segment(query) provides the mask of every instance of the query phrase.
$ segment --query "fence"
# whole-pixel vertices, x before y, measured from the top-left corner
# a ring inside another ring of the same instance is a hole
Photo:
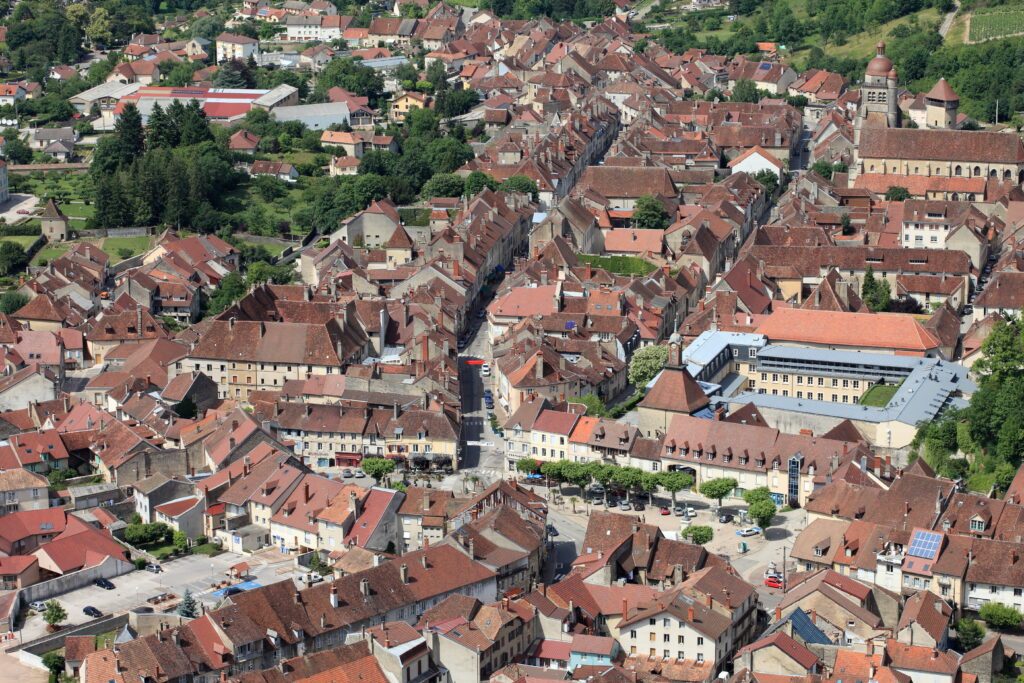
[[[110,615],[80,625],[67,627],[57,632],[11,648],[7,652],[16,652],[21,660],[27,664],[32,665],[31,658],[22,656],[27,655],[39,657],[46,653],[64,647],[66,637],[80,635],[97,635],[111,631],[120,631],[129,621],[128,613],[127,614]]]

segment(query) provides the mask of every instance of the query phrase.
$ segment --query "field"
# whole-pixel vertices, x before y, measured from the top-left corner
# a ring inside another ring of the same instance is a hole
[[[100,248],[110,256],[112,262],[119,262],[125,259],[118,253],[124,249],[130,251],[129,257],[140,254],[148,250],[151,246],[152,238],[148,236],[141,236],[139,237],[116,237],[103,239]]]
[[[32,258],[32,265],[39,265],[57,258],[63,254],[68,250],[70,245],[67,243],[57,243],[59,244],[49,245],[44,247]]]
[[[60,211],[65,215],[71,218],[84,219],[91,218],[95,212],[95,206],[91,204],[87,205],[83,203],[64,203],[59,205]]]
[[[36,236],[7,236],[0,238],[0,241],[5,242],[10,242],[18,244],[25,250],[39,238]]]
[[[969,21],[969,42],[979,42],[1002,37],[1024,34],[1024,6],[1009,6],[981,9],[973,12]]]
[[[877,385],[868,390],[860,399],[860,404],[864,406],[875,407],[883,407],[887,405],[898,389],[900,385]]]

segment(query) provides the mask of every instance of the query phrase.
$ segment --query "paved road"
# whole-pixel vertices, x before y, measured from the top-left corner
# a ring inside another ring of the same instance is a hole
[[[29,215],[20,213],[18,211],[26,211],[30,213],[36,210],[39,203],[39,198],[33,195],[23,194],[11,194],[9,200],[0,206],[0,218],[3,218],[7,224],[13,224],[30,217]]]
[[[954,9],[945,15],[938,31],[940,36],[945,38],[952,25],[952,24],[959,9],[959,3],[954,2]]]

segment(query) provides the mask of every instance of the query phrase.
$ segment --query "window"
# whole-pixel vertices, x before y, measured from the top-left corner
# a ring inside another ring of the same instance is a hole
[[[970,527],[971,531],[984,531],[985,527],[985,521],[978,519],[970,519]]]
[[[697,662],[699,663],[703,663],[704,659],[704,657],[702,653],[698,653],[697,656]]]
[[[993,594],[997,594],[998,592],[998,587],[994,585],[990,586],[990,593]]]
[[[697,645],[699,646],[704,644],[704,639],[702,636],[698,636],[697,639]]]
[[[637,634],[636,630],[631,630],[630,633],[630,637],[631,639],[635,639],[637,638]]]
[[[679,635],[677,641],[678,639],[678,644],[684,644],[685,640],[685,638],[683,635]]]
[[[680,661],[685,659],[685,653],[682,649],[677,652],[677,657]]]
[[[664,634],[663,637],[663,642],[668,643],[672,642],[671,641],[671,636],[668,634]]]
[[[797,376],[796,379],[796,384],[798,385],[802,385],[803,383],[803,377],[801,376]]]
[[[656,625],[656,619],[654,618],[650,618],[649,621],[649,625],[654,626]]]
[[[663,618],[663,627],[667,628],[670,627],[670,620],[667,618]]]

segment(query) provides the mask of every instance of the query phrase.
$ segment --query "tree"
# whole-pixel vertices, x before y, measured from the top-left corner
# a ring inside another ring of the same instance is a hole
[[[603,401],[595,394],[592,393],[573,399],[572,402],[582,404],[586,407],[586,415],[593,417],[607,417],[609,412]]]
[[[464,191],[465,185],[462,177],[457,174],[451,173],[437,173],[422,187],[421,194],[424,199],[436,197],[460,197]]]
[[[882,312],[888,309],[891,297],[889,284],[887,279],[877,280],[874,275],[873,268],[869,265],[866,269],[862,286],[862,298],[870,310],[874,312]]]
[[[638,389],[645,387],[658,373],[666,365],[669,350],[667,346],[659,345],[650,345],[637,350],[631,359],[628,371],[628,378],[631,384]]]
[[[774,196],[779,186],[779,176],[773,171],[767,169],[763,169],[754,174],[753,178],[759,182],[764,187],[766,194],[770,197]]]
[[[969,618],[964,618],[956,623],[957,638],[960,644],[960,651],[965,653],[978,647],[983,641],[985,633],[985,629],[981,624],[974,620]]]
[[[67,612],[58,601],[51,599],[45,603],[43,614],[43,618],[46,623],[51,629],[55,629],[60,624],[67,619]]]
[[[248,66],[242,60],[234,59],[225,62],[221,64],[214,78],[213,84],[219,88],[225,88],[242,89],[255,87],[255,79]]]
[[[1016,467],[1010,463],[1000,463],[994,471],[995,479],[994,487],[998,492],[1003,493],[1007,491],[1016,475]]]
[[[247,290],[245,282],[241,275],[236,272],[232,272],[223,278],[214,294],[210,297],[209,304],[209,311],[215,314],[220,312],[227,308],[245,294]]]
[[[0,275],[10,275],[22,271],[29,261],[24,250],[19,244],[12,242],[2,242],[0,245]]]
[[[29,298],[25,295],[15,290],[12,290],[0,295],[0,312],[11,314],[23,307],[29,302]]]
[[[114,132],[114,137],[116,141],[116,151],[118,166],[127,166],[144,152],[145,144],[145,138],[141,115],[134,103],[127,103],[115,125]]]
[[[1011,321],[999,320],[983,343],[982,349],[983,353],[972,369],[985,381],[991,380],[993,386],[1001,384],[1004,380],[1017,374],[1024,366],[1024,328],[1019,321]]]
[[[521,473],[528,474],[536,473],[540,468],[540,464],[536,459],[525,457],[517,460],[516,463],[516,470]]]
[[[75,476],[75,472],[72,470],[63,468],[61,469],[52,469],[47,475],[47,477],[50,488],[57,490],[63,488],[67,479]]]
[[[717,500],[720,507],[721,502],[724,497],[728,495],[736,488],[737,484],[736,480],[732,478],[714,478],[706,481],[701,484],[699,488],[700,492],[703,496]]]
[[[32,160],[32,150],[24,140],[20,138],[16,131],[5,133],[5,140],[4,153],[8,162],[14,164],[29,164]]]
[[[744,501],[749,505],[751,505],[758,501],[767,500],[771,501],[772,500],[769,487],[759,487],[757,488],[746,491],[743,496]]]
[[[513,175],[500,184],[498,189],[507,192],[518,192],[530,195],[533,201],[537,201],[539,193],[537,184],[531,179],[523,175]]]
[[[1010,630],[1017,629],[1021,625],[1022,617],[1021,613],[1011,607],[998,602],[986,602],[979,610],[979,615],[990,628],[1001,630]]]
[[[184,595],[177,609],[177,614],[183,617],[192,618],[198,618],[199,614],[198,604],[194,596],[190,590],[186,588]]]
[[[662,230],[668,227],[669,223],[669,216],[662,203],[651,195],[643,195],[637,199],[634,207],[632,219],[633,227],[644,229],[655,229]]]
[[[734,102],[740,102],[755,103],[759,101],[761,97],[756,85],[753,81],[746,79],[741,79],[735,82],[730,99]]]
[[[173,531],[172,542],[175,549],[179,554],[184,554],[188,548],[188,537],[184,532],[179,530],[180,531]]]
[[[749,505],[748,512],[749,516],[762,528],[767,528],[771,523],[777,511],[775,503],[769,499],[760,499]]]
[[[674,470],[667,470],[658,473],[658,481],[659,485],[670,493],[673,507],[676,505],[676,494],[681,491],[690,487],[693,485],[693,477],[685,472]]]
[[[65,666],[65,657],[55,651],[51,651],[44,654],[41,659],[43,664],[50,672],[51,676],[51,680],[58,681],[64,672]]]
[[[469,197],[473,197],[485,189],[496,190],[499,184],[489,175],[481,171],[473,171],[465,178],[465,194]]]
[[[714,536],[713,528],[709,526],[699,525],[693,525],[681,531],[681,536],[687,539],[692,543],[698,545],[704,545],[710,542]]]
[[[644,473],[640,470],[636,468],[626,467],[615,468],[611,481],[626,491],[627,499],[631,490],[639,487],[642,482]]]
[[[541,463],[540,472],[549,482],[554,481],[559,486],[559,493],[561,493],[561,484],[565,481],[564,470],[565,461],[550,461]]]
[[[885,199],[889,201],[904,201],[910,198],[910,194],[907,188],[899,186],[892,186],[885,192]]]
[[[361,469],[369,476],[379,483],[381,482],[383,478],[391,474],[395,469],[395,461],[384,458],[365,458],[361,463]]]

